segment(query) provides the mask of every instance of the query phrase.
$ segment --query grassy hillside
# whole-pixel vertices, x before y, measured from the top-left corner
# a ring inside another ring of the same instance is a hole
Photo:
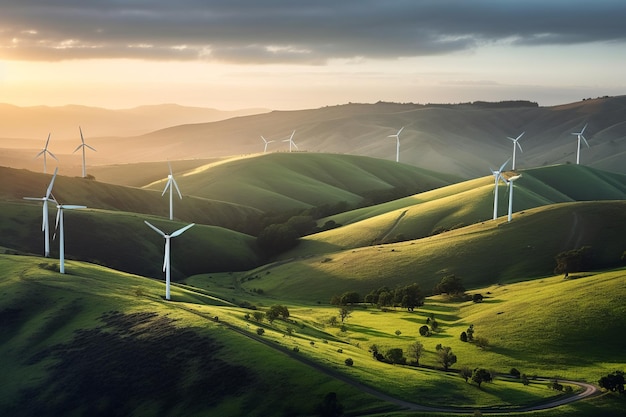
[[[458,181],[455,177],[385,160],[349,155],[302,153],[275,153],[242,158],[235,158],[210,164],[187,172],[177,178],[180,187],[188,194],[254,207],[261,210],[278,212],[293,209],[301,209],[326,205],[330,206],[342,203],[352,206],[363,204],[365,199],[374,197],[378,194],[395,190],[406,193],[419,192],[443,186]],[[162,189],[165,179],[145,186],[151,189]]]
[[[337,214],[320,220],[320,224],[332,220],[343,227],[306,237],[300,246],[284,257],[301,256],[307,253],[354,248],[375,244],[422,238],[445,231],[492,219],[493,207],[493,177],[489,176],[444,187],[385,203]],[[513,213],[536,207],[563,202],[603,200],[626,200],[626,176],[575,165],[561,165],[522,171],[522,177],[515,182]],[[499,216],[506,216],[508,208],[508,190],[506,185],[499,185]],[[510,177],[515,173],[507,172],[504,177]]]
[[[426,238],[392,244],[380,245],[337,251],[336,246],[320,244],[318,255],[313,250],[300,252],[300,256],[280,261],[249,272],[241,279],[247,289],[260,289],[279,298],[327,302],[333,294],[340,294],[347,291],[356,291],[363,295],[384,285],[391,288],[416,282],[427,292],[444,276],[452,273],[461,278],[469,289],[497,283],[513,282],[525,279],[550,275],[556,264],[554,258],[559,252],[591,245],[595,265],[617,265],[624,250],[624,237],[626,233],[626,201],[606,201],[557,204],[524,211],[516,214],[513,222],[507,223],[506,218],[476,224]]]
[[[169,217],[169,193],[161,197],[162,189],[153,191],[121,186],[86,180],[81,178],[57,175],[52,193],[58,201],[64,204],[79,204],[98,209],[122,211]],[[175,194],[174,209],[175,218],[184,221],[215,225],[235,229],[244,222],[248,216],[259,214],[258,210],[249,207],[208,198],[199,198],[192,196],[182,187],[183,200]],[[51,174],[46,175],[23,170],[0,167],[0,176],[4,179],[0,185],[0,199],[7,201],[17,201],[24,202],[23,197],[42,197],[51,179]],[[158,173],[167,175],[167,164],[161,164]]]
[[[450,345],[459,358],[456,366],[484,366],[503,373],[514,363],[524,372],[592,379],[623,362],[611,359],[620,348],[616,339],[607,337],[609,330],[623,333],[623,309],[611,307],[624,297],[623,270],[565,281],[560,277],[540,281],[483,289],[492,292],[482,305],[451,303],[436,298],[414,313],[358,308],[346,322],[346,331],[328,325],[327,318],[337,313],[335,308],[307,305],[255,296],[264,303],[281,302],[291,308],[291,322],[258,323],[244,318],[245,311],[194,287],[173,286],[173,302],[162,301],[163,283],[72,261],[70,274],[62,276],[53,271],[49,262],[29,257],[0,255],[0,266],[5,278],[0,282],[1,352],[7,365],[0,376],[0,410],[7,415],[162,415],[280,416],[289,415],[313,415],[327,392],[336,392],[347,413],[361,415],[377,412],[398,416],[426,416],[421,412],[392,412],[398,408],[358,389],[347,380],[356,381],[395,397],[432,406],[450,405],[469,408],[504,407],[542,402],[555,395],[542,382],[534,381],[528,386],[501,378],[479,389],[467,383],[454,372],[385,364],[372,359],[367,347],[374,342],[383,348],[404,348],[417,339],[425,345],[424,365],[433,366],[436,343]],[[474,323],[477,335],[490,337],[491,347],[485,350],[458,341],[457,333],[470,323]],[[431,312],[441,323],[440,331],[429,338],[418,337],[416,331]],[[620,406],[605,402],[584,409],[616,416]],[[573,406],[566,407],[569,414],[553,412],[552,416],[584,416]],[[551,303],[561,293],[580,303]],[[581,346],[586,350],[585,360],[569,353]],[[261,338],[245,337],[256,333],[256,327],[266,330]],[[347,356],[355,359],[352,368],[342,364]],[[561,360],[546,360],[546,352],[550,352]],[[596,319],[600,313],[605,322],[599,325]],[[558,329],[561,333],[553,339],[549,336]],[[549,317],[560,317],[556,322],[545,321]],[[231,296],[239,293],[224,286]],[[522,342],[533,339],[534,347]],[[603,349],[595,341],[604,339]]]
[[[164,239],[145,225],[145,219],[168,234],[188,224],[177,221],[171,222],[161,218],[133,213],[87,209],[69,211],[64,214],[66,259],[81,259],[125,271],[158,278],[165,277],[162,271],[164,244]],[[255,249],[255,239],[250,236],[219,227],[198,224],[183,235],[172,240],[171,258],[172,262],[172,279],[179,279],[194,274],[210,271],[245,270],[259,265],[261,260]],[[43,254],[44,235],[41,229],[41,205],[0,202],[2,214],[0,218],[0,245],[21,252]],[[58,257],[58,241],[51,241],[51,257]],[[51,238],[54,231],[54,217],[56,210],[50,210]]]

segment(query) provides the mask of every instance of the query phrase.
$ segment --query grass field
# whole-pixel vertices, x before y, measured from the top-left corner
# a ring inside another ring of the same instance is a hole
[[[481,289],[490,293],[482,304],[452,303],[440,298],[428,299],[425,306],[413,313],[392,310],[385,313],[375,308],[357,308],[347,320],[345,332],[327,322],[336,312],[336,307],[300,304],[247,293],[232,287],[232,275],[215,276],[207,288],[175,285],[172,292],[174,302],[163,302],[163,283],[78,262],[68,262],[68,276],[56,273],[52,262],[40,258],[0,255],[4,279],[0,282],[3,343],[0,350],[8,365],[0,378],[0,407],[14,415],[52,412],[129,413],[133,415],[163,415],[217,413],[221,415],[260,415],[310,414],[327,392],[334,391],[348,411],[361,414],[385,410],[386,415],[428,415],[423,413],[396,413],[389,405],[290,357],[294,354],[314,362],[326,369],[403,399],[436,406],[442,404],[473,408],[500,407],[541,402],[556,394],[538,381],[527,386],[500,378],[478,390],[453,372],[444,373],[433,369],[389,365],[374,360],[368,351],[369,345],[406,348],[411,341],[420,340],[427,350],[420,363],[435,367],[434,346],[439,343],[452,347],[459,359],[454,369],[464,365],[486,367],[505,374],[512,365],[529,374],[596,380],[602,374],[625,365],[619,355],[622,341],[608,338],[609,333],[623,334],[623,325],[624,269],[564,279],[557,277]],[[244,298],[263,307],[282,302],[291,310],[290,322],[258,323],[243,316],[252,311],[233,306],[231,300]],[[470,323],[474,324],[477,335],[488,337],[492,344],[487,350],[458,340],[458,333]],[[441,324],[441,330],[428,338],[417,336],[417,329],[432,312]],[[624,403],[608,400],[583,403],[582,411],[613,410]],[[264,328],[268,346],[229,330],[229,326],[255,335],[257,328]],[[134,378],[141,378],[146,389],[132,389]],[[119,379],[120,370],[136,372],[135,377]],[[163,372],[170,384],[161,384],[155,372]],[[188,279],[188,285],[207,282],[200,277]],[[105,360],[98,359],[101,345],[107,346]],[[69,381],[82,381],[77,388],[67,389]],[[342,364],[348,356],[354,360],[352,368]],[[540,337],[558,331],[562,337]],[[563,410],[579,410],[581,406],[572,405]],[[99,372],[86,372],[87,363]]]

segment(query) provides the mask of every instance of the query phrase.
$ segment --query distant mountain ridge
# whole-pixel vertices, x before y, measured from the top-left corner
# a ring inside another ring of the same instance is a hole
[[[226,111],[210,108],[183,106],[175,104],[146,105],[124,109],[110,109],[77,105],[55,106],[41,106],[23,107],[0,103],[0,137],[5,138],[45,139],[49,131],[54,139],[65,140],[78,137],[78,128],[80,124],[89,136],[129,136],[138,135],[176,125],[217,121],[233,117],[263,113],[270,110],[264,109],[246,109],[231,111]]]

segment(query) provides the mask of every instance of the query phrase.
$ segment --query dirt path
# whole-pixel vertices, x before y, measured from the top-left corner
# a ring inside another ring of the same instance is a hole
[[[384,242],[394,231],[397,227],[402,218],[405,216],[408,210],[404,210],[398,217],[394,222],[392,225],[384,235],[378,239],[376,240],[379,242]]]
[[[435,412],[454,414],[468,414],[479,408],[483,414],[518,412],[529,412],[543,410],[557,407],[577,401],[598,394],[599,390],[594,385],[578,381],[558,380],[562,383],[578,386],[582,391],[572,395],[561,397],[542,403],[534,405],[509,408],[504,409],[495,407],[490,408],[470,407],[437,407],[422,405],[399,399],[379,391],[375,388],[360,382],[330,368],[324,366],[276,342],[239,328],[220,320],[221,325],[242,335],[265,345],[326,375],[350,385],[364,392],[398,407],[414,411]],[[180,305],[179,308],[211,321],[215,321],[212,316],[200,312],[188,307]],[[550,378],[538,378],[543,381],[549,382]]]

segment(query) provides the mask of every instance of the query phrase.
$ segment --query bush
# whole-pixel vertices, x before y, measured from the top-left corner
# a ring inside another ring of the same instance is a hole
[[[468,337],[466,332],[464,331],[462,332],[461,332],[460,336],[460,340],[463,342],[468,342]]]
[[[265,332],[266,331],[262,328],[257,328],[256,333],[260,336],[264,334]]]
[[[426,325],[424,325],[419,328],[419,332],[421,336],[430,336],[430,330],[428,326]]]
[[[344,360],[346,366],[353,366],[353,362],[354,363],[352,358],[346,358],[345,361]]]
[[[625,391],[624,389],[625,381],[625,375],[623,371],[615,371],[612,373],[607,375],[600,378],[599,383],[600,387],[612,392],[618,392],[624,395]]]
[[[480,295],[479,293],[477,294],[473,294],[472,297],[472,301],[475,303],[481,303],[483,301],[483,297],[481,293]]]
[[[509,374],[515,378],[517,378],[519,379],[521,375],[520,371],[515,368],[511,368],[511,371],[510,369]]]
[[[385,352],[384,357],[386,361],[392,364],[404,364],[406,363],[406,359],[403,355],[403,350],[400,348],[393,348],[389,349]]]

